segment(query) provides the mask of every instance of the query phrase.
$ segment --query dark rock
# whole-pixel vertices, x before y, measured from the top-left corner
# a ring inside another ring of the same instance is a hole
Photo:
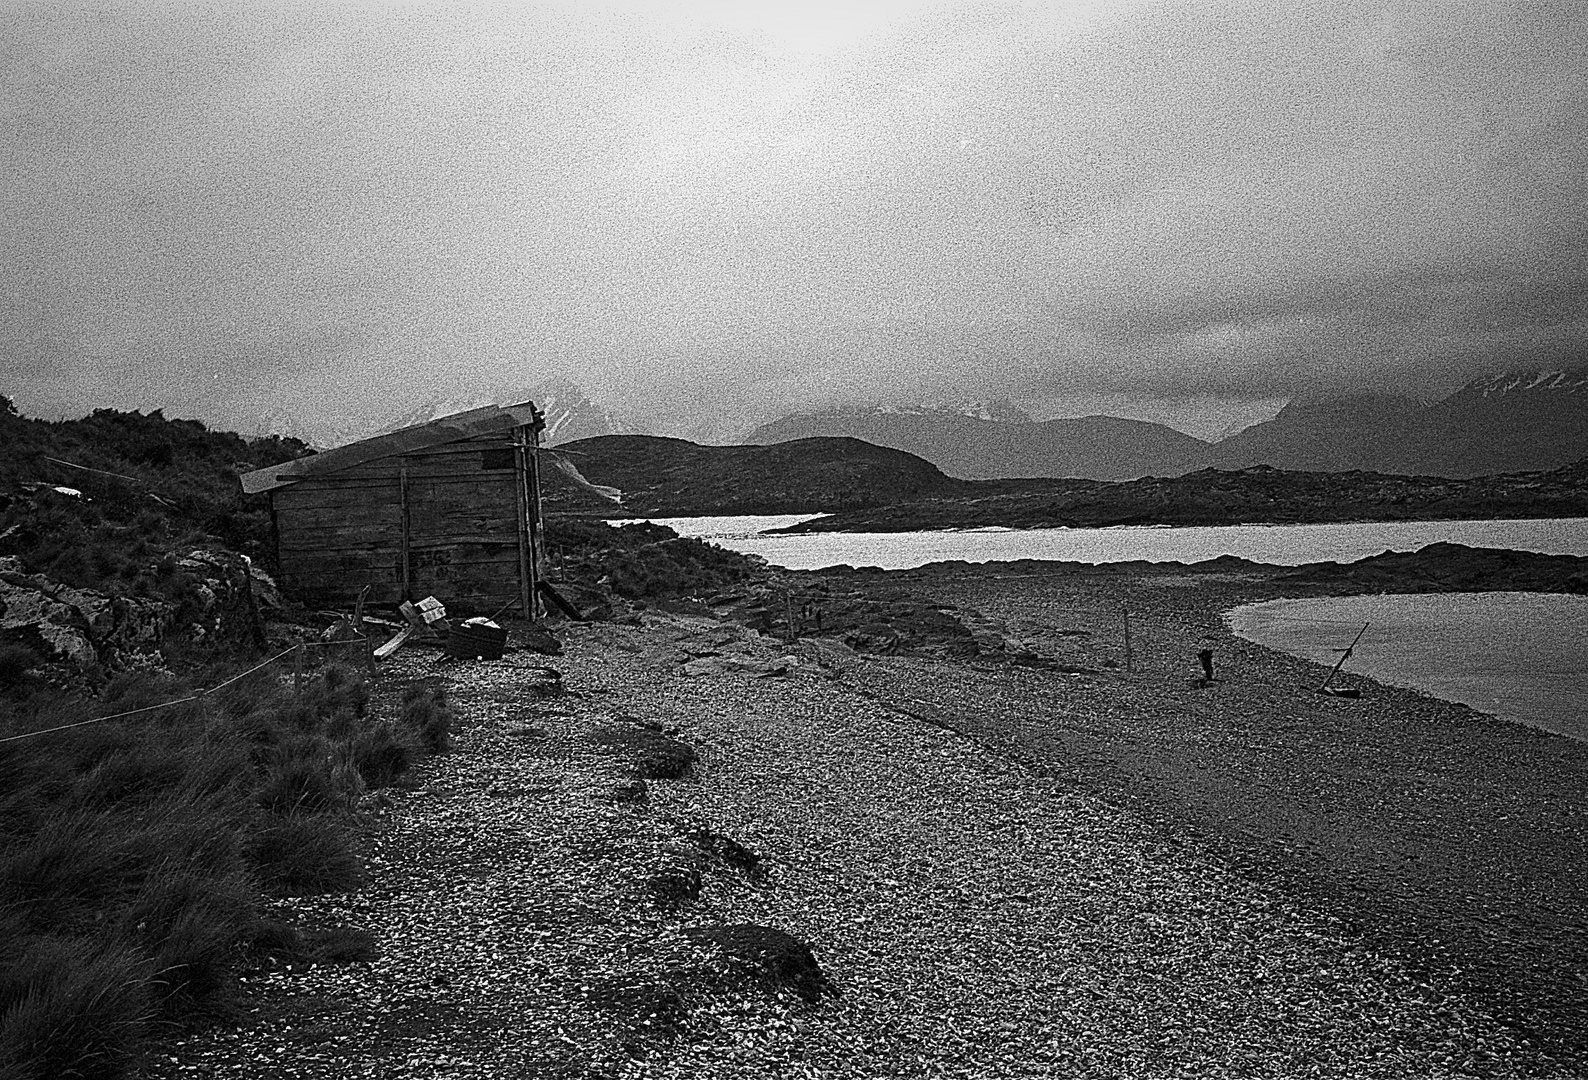
[[[524,688],[525,696],[531,699],[547,699],[560,696],[565,692],[561,673],[554,669],[546,667],[526,669]]]
[[[873,623],[851,631],[844,636],[844,643],[858,652],[885,655],[893,655],[899,651],[902,639],[898,631],[885,624]]]
[[[697,758],[694,749],[687,744],[644,728],[605,727],[592,732],[590,738],[599,744],[629,757],[640,777],[647,779],[678,779],[692,775]]]
[[[562,643],[547,630],[537,625],[529,624],[514,628],[513,637],[516,644],[526,650],[543,655],[561,655],[563,651]]]
[[[668,912],[676,912],[686,904],[698,898],[702,887],[702,875],[700,869],[694,866],[681,865],[663,868],[651,876],[647,884],[649,892],[661,909]]]
[[[766,874],[760,855],[729,836],[718,833],[705,826],[697,826],[687,832],[689,840],[704,854],[742,872],[753,882],[763,882]]]
[[[815,1002],[823,995],[839,996],[839,990],[825,975],[808,945],[784,930],[753,924],[730,925],[687,928],[681,932],[695,942],[715,944],[732,960],[774,987],[790,989],[807,1002]]]
[[[624,1048],[635,1056],[641,1055],[652,1045],[670,1040],[678,1035],[688,1022],[689,1013],[684,999],[677,986],[668,980],[632,975],[596,978],[589,983],[584,995],[590,1004],[616,1021],[624,1033]]]
[[[634,778],[617,784],[611,790],[609,797],[613,803],[621,805],[632,805],[648,802],[648,787],[644,779]]]

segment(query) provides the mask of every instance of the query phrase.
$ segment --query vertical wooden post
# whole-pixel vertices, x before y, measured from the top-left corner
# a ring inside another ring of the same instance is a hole
[[[412,575],[411,571],[409,478],[407,460],[403,459],[400,466],[400,547],[402,600],[412,601]]]
[[[364,609],[366,601],[371,590],[371,586],[366,584],[361,590],[356,602],[353,621],[353,629],[358,636],[356,646],[360,652],[360,665],[372,673],[376,667],[373,651],[374,643],[370,639],[367,627],[364,620]]]
[[[796,633],[794,621],[791,593],[785,591],[786,625],[787,623],[787,640],[789,644],[793,644],[796,639]]]
[[[533,622],[535,616],[535,593],[532,565],[532,541],[530,529],[530,512],[528,492],[528,480],[529,464],[527,452],[526,427],[521,426],[514,428],[515,498],[518,549],[519,604],[524,618]]]
[[[544,427],[544,414],[535,409],[533,421],[529,427],[529,474],[528,478],[529,534],[530,573],[532,581],[531,602],[537,611],[542,607],[538,585],[545,576],[544,527],[539,455],[540,445],[540,434]]]

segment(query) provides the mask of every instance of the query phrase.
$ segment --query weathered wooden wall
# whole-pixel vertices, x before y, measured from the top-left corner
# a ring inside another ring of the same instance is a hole
[[[485,469],[486,451],[514,463],[513,444],[501,437],[458,442],[360,464],[327,476],[307,478],[272,492],[284,587],[306,603],[328,606],[349,605],[368,584],[371,602],[388,603],[434,595],[448,603],[495,609],[518,597],[520,576],[518,473],[516,467]]]

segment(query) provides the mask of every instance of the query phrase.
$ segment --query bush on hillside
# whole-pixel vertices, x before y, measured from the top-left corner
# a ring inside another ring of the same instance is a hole
[[[750,576],[755,565],[745,556],[693,538],[683,538],[668,527],[642,522],[616,527],[590,519],[570,518],[549,520],[545,538],[555,566],[576,583],[588,586],[604,583],[616,594],[631,600],[708,594]]]
[[[122,595],[165,596],[170,588],[181,584],[157,566],[162,556],[182,548],[223,546],[273,566],[268,500],[242,495],[238,473],[311,453],[306,444],[274,435],[249,441],[231,433],[211,432],[199,421],[166,419],[160,411],[144,413],[100,409],[80,420],[51,422],[0,414],[7,454],[0,461],[0,555],[18,556],[29,573],[44,573],[67,584]],[[58,494],[56,487],[74,488],[81,496]]]

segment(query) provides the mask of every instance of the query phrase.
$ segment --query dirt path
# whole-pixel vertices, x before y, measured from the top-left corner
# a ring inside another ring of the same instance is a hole
[[[905,714],[966,668],[927,662],[869,661],[806,646],[787,675],[680,674],[683,661],[709,654],[763,663],[779,655],[729,627],[671,618],[641,627],[574,627],[558,666],[568,693],[541,701],[532,696],[534,656],[462,665],[415,653],[398,675],[442,674],[461,718],[456,751],[426,767],[421,791],[396,793],[372,832],[376,880],[360,896],[292,902],[303,917],[363,925],[378,935],[382,957],[369,965],[273,972],[254,985],[246,1023],[173,1045],[154,1075],[251,1077],[1294,1076],[1567,1076],[1466,997],[1429,988],[1326,916],[1232,870],[1210,847],[1169,838],[1155,822],[999,757],[963,736]],[[812,1001],[753,979],[684,929],[745,922],[780,928],[809,943],[840,995]],[[646,802],[614,802],[632,772],[628,757],[591,739],[597,730],[639,730],[638,721],[672,730],[699,755],[694,778],[649,781]],[[700,844],[702,832],[754,849],[767,873],[762,881]],[[700,872],[700,896],[668,911],[656,884]]]

